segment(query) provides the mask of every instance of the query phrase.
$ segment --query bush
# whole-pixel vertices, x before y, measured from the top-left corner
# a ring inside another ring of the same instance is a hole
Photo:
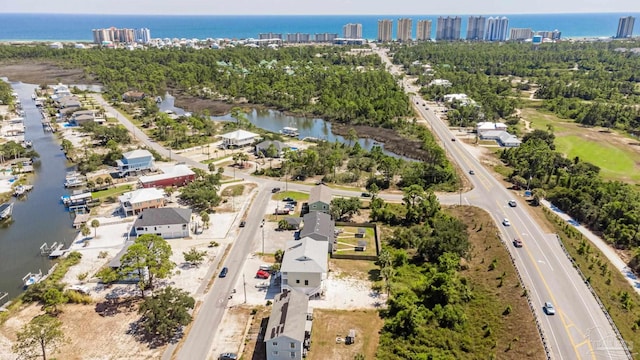
[[[67,290],[64,294],[68,301],[68,303],[79,304],[90,304],[94,301],[93,300],[90,295],[85,295],[73,290]]]

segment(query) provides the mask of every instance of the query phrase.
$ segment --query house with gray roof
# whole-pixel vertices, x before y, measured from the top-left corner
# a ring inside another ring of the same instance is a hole
[[[308,297],[301,293],[296,291],[285,291],[275,296],[271,314],[268,321],[264,339],[266,347],[266,360],[300,360],[304,357],[309,346],[309,342],[312,326],[312,317],[308,307]]]
[[[160,236],[165,239],[189,237],[190,233],[190,226],[192,210],[179,208],[151,208],[144,210],[139,214],[134,223],[132,229],[135,236],[140,236],[146,234],[155,234]]]
[[[289,241],[286,246],[280,270],[281,274],[281,286],[283,290],[293,290],[300,291],[310,297],[320,295],[324,293],[328,267],[328,254],[324,242],[315,240],[309,237],[304,237],[299,240]]]
[[[255,152],[258,157],[261,153],[263,157],[268,157],[268,150],[272,145],[275,150],[274,158],[278,158],[282,157],[286,148],[290,148],[286,144],[280,141],[274,140],[266,140],[256,145]]]
[[[309,212],[314,212],[318,211],[320,212],[329,213],[330,205],[332,197],[332,192],[330,188],[323,184],[321,184],[314,187],[310,190],[310,194],[308,202],[308,208]]]
[[[335,234],[335,224],[330,215],[320,212],[311,212],[303,215],[302,228],[299,234],[299,238],[309,237],[318,242],[326,242],[325,249],[328,253],[332,253],[334,248]]]

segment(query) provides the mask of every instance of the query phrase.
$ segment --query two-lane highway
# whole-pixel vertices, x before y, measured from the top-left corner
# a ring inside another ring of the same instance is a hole
[[[427,120],[436,136],[440,139],[449,157],[459,165],[467,175],[474,187],[472,191],[462,194],[463,202],[486,209],[499,225],[501,235],[509,245],[516,238],[523,240],[523,248],[507,247],[512,254],[533,303],[535,314],[540,321],[546,341],[554,359],[626,359],[626,355],[610,324],[595,298],[572,265],[562,249],[555,235],[544,233],[538,225],[531,219],[526,210],[527,204],[518,200],[469,152],[461,141],[452,141],[455,137],[443,122],[431,111],[422,106],[423,100],[413,96],[412,103],[419,103],[415,107]],[[556,307],[556,315],[546,315],[542,308],[546,301],[550,301]],[[508,202],[513,199],[517,201],[515,207],[509,206]],[[510,225],[506,226],[502,224],[505,218],[509,220]],[[469,170],[473,170],[474,174],[469,174]]]

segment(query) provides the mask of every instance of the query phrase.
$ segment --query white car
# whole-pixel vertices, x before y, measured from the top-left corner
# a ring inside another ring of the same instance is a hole
[[[502,222],[503,225],[505,226],[509,226],[511,225],[509,220],[506,218],[504,218]]]
[[[551,302],[548,301],[544,303],[544,308],[543,306],[544,312],[548,315],[555,315],[556,311],[554,307]]]

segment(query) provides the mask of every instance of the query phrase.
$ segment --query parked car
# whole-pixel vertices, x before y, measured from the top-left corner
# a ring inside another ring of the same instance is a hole
[[[514,247],[519,248],[523,247],[523,244],[521,240],[519,239],[514,239],[513,242]]]
[[[511,225],[509,220],[506,218],[504,218],[502,222],[503,225],[505,226],[509,226]]]
[[[223,267],[219,275],[220,279],[221,278],[227,277],[226,276],[228,272],[228,268],[227,267]]]
[[[270,273],[266,271],[262,270],[258,270],[256,274],[256,277],[262,279],[268,279],[270,275]]]
[[[242,228],[246,226],[246,221],[241,221],[239,225],[240,228]]]
[[[294,199],[290,197],[286,197],[282,200],[285,202],[293,202],[294,200]]]
[[[233,353],[222,353],[221,355],[220,353],[218,360],[236,360],[238,359],[237,354]]]
[[[543,307],[544,311],[547,315],[555,315],[556,311],[554,307],[550,301],[546,301],[548,302],[545,302]]]
[[[512,207],[516,207],[517,205],[516,201],[514,200],[509,200],[508,203],[509,206]]]
[[[272,189],[272,193],[276,193],[280,191],[281,189],[279,187],[275,187]]]

